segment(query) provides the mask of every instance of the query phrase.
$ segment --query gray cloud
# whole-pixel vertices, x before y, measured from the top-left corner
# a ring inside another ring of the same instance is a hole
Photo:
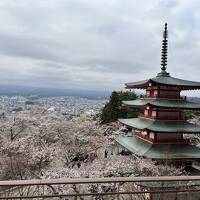
[[[142,2],[138,0],[129,0],[125,1],[121,0],[96,0],[92,1],[86,0],[43,0],[39,1],[31,0],[23,0],[17,1],[11,0],[1,0],[0,5],[0,83],[67,88],[100,89],[120,89],[124,82],[135,81],[156,75],[159,70],[160,64],[160,54],[163,24],[167,21],[169,24],[169,66],[168,68],[172,75],[182,78],[189,78],[197,81],[199,78],[200,27],[199,1],[195,0],[187,1],[170,0],[166,1],[162,0],[153,0]]]

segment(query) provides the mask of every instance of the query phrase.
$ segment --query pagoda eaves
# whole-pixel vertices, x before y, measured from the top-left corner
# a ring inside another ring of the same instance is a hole
[[[119,136],[116,141],[121,145],[125,147],[131,152],[133,152],[138,155],[140,156],[158,160],[187,160],[187,161],[200,158],[200,148],[187,144],[181,144],[181,149],[179,144],[156,144],[147,142],[136,137],[137,136],[129,137]]]
[[[200,126],[198,125],[192,124],[188,122],[184,121],[168,120],[151,120],[143,118],[132,118],[128,119],[119,119],[118,121],[123,124],[129,127],[133,127],[136,129],[143,130],[147,130],[155,132],[159,132],[159,134],[172,133],[172,134],[189,133],[200,133]]]
[[[200,82],[191,81],[182,79],[175,78],[170,76],[156,76],[156,77],[149,79],[141,81],[136,82],[126,83],[125,85],[127,89],[145,89],[149,87],[150,86],[157,86],[159,85],[171,87],[176,87],[180,89],[181,90],[191,90],[200,89]]]
[[[163,108],[168,108],[181,109],[185,110],[200,109],[200,104],[198,103],[191,102],[184,100],[177,100],[165,99],[147,98],[141,98],[139,99],[127,101],[122,101],[122,105],[124,106],[131,107],[144,107],[149,105],[152,106]]]

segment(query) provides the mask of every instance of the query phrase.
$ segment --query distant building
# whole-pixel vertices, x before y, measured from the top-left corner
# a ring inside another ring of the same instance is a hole
[[[51,107],[46,110],[50,112],[55,112],[56,108],[55,110],[55,107]]]

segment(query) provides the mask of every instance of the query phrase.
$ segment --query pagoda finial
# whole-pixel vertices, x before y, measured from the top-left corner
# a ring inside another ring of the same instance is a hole
[[[168,34],[167,27],[167,23],[165,23],[165,28],[163,34],[162,49],[161,64],[162,68],[161,66],[162,71],[165,71],[166,70],[167,60],[167,51],[168,39],[167,41]]]
[[[169,76],[169,73],[166,72],[167,60],[167,55],[168,39],[167,40],[168,36],[167,23],[165,23],[165,27],[163,33],[162,49],[161,62],[161,72],[157,74],[159,75],[157,76]]]

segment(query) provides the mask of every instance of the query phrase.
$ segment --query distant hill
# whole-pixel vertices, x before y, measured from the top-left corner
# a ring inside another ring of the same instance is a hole
[[[70,89],[66,89],[48,88],[30,87],[16,86],[0,85],[0,95],[17,95],[26,96],[30,95],[47,96],[78,96],[91,99],[106,99],[110,96],[111,92],[107,91],[103,91],[87,90]]]
[[[200,103],[200,98],[198,97],[187,97],[187,100],[192,102],[199,103]]]

